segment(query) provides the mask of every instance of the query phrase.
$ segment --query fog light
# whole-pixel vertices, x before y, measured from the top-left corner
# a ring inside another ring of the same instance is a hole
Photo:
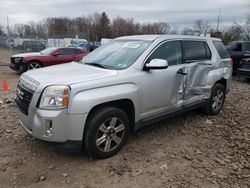
[[[46,120],[45,125],[45,135],[51,137],[52,135],[53,130],[52,125],[52,120]]]

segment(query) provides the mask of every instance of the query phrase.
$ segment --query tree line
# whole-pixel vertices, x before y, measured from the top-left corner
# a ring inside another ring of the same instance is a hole
[[[140,23],[136,21],[132,18],[124,18],[119,16],[115,18],[111,21],[107,14],[105,12],[99,13],[95,12],[95,13],[85,16],[73,18],[63,17],[58,17],[48,18],[43,21],[36,22],[32,21],[26,24],[17,24],[12,28],[10,29],[10,33],[11,37],[30,38],[41,38],[45,39],[50,38],[67,38],[65,37],[73,38],[77,37],[81,38],[85,38],[91,41],[99,41],[103,38],[113,38],[126,35],[147,34],[173,34],[196,35],[206,33],[210,33],[212,36],[221,38],[226,45],[230,41],[242,39],[250,40],[250,17],[246,24],[241,25],[235,22],[229,27],[223,30],[219,30],[212,27],[209,21],[201,20],[197,20],[190,26],[179,30],[176,28],[172,28],[169,24],[164,22],[146,23]],[[3,29],[3,26],[0,25],[0,35],[6,35]]]

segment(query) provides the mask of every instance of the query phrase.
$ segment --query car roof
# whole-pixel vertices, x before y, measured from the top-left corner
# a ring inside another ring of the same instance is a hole
[[[58,50],[59,49],[73,49],[80,50],[81,52],[82,49],[75,47],[56,47],[54,48]]]
[[[190,39],[199,40],[197,39],[206,40],[214,40],[221,41],[220,39],[211,37],[197,36],[181,35],[134,35],[132,36],[125,36],[114,39],[117,40],[138,40],[153,41],[160,38],[167,40],[168,39]]]

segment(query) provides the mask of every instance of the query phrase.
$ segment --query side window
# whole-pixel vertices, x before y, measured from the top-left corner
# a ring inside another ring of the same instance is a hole
[[[74,55],[75,54],[74,49],[61,49],[58,51],[60,55]]]
[[[164,59],[168,61],[168,66],[180,64],[182,63],[182,54],[181,45],[180,41],[169,41],[171,42],[166,42],[160,45],[149,57],[147,62],[151,61],[153,59]]]
[[[245,43],[246,47],[246,51],[249,52],[250,52],[250,43],[248,42]]]
[[[185,62],[195,61],[200,60],[204,60],[211,59],[211,53],[208,46],[206,46],[207,44],[202,41],[183,41],[184,55]]]
[[[242,44],[240,43],[236,43],[236,46],[235,51],[240,51],[241,53],[242,49]]]
[[[212,56],[211,51],[207,43],[208,42],[204,42],[204,44],[205,46],[207,59],[211,59]]]
[[[240,51],[241,53],[242,49],[242,44],[240,43],[235,42],[233,43],[228,46],[228,50],[231,51],[236,51],[236,52]]]
[[[222,59],[225,59],[230,57],[228,53],[229,52],[227,52],[225,47],[221,41],[213,41],[213,43],[217,51]]]
[[[81,54],[81,51],[79,50],[74,50],[74,51],[76,55]]]

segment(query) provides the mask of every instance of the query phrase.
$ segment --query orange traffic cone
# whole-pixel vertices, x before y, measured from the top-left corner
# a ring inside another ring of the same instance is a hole
[[[7,80],[3,80],[2,83],[2,91],[8,91],[9,90]]]

